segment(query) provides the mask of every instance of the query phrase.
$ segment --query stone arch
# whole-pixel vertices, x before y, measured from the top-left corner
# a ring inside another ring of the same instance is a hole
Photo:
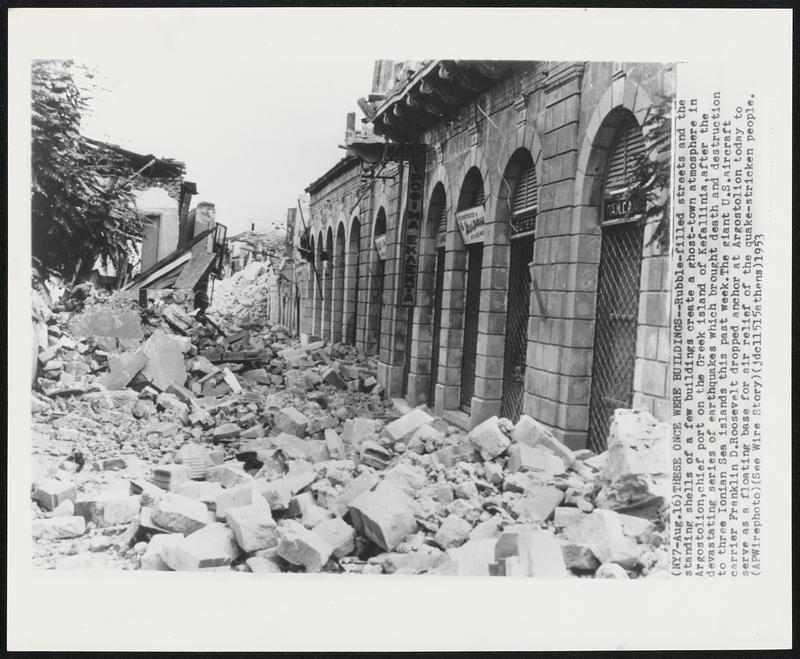
[[[346,239],[346,224],[343,220],[338,223],[335,235],[333,253],[331,261],[332,267],[332,300],[331,323],[331,342],[340,342],[342,338],[343,317]]]
[[[343,333],[343,341],[351,345],[356,345],[357,321],[361,315],[359,307],[359,290],[360,286],[359,275],[361,228],[359,218],[355,215],[351,220],[348,232],[347,243],[344,288]]]
[[[387,231],[387,218],[384,206],[380,206],[377,212],[373,223],[372,242],[369,261],[369,290],[367,336],[367,351],[371,354],[380,353],[383,309],[385,266],[385,259],[380,258],[377,245],[381,236],[385,236]],[[389,246],[385,245],[387,251]]]

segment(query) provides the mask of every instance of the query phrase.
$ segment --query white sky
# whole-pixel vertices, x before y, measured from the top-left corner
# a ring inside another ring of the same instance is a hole
[[[198,53],[194,49],[169,55],[169,67],[157,66],[133,52],[125,56],[104,59],[95,63],[109,92],[100,92],[93,104],[93,112],[82,124],[85,135],[114,142],[137,152],[178,159],[187,163],[187,179],[197,184],[198,194],[192,202],[209,201],[216,204],[218,219],[229,227],[230,235],[250,228],[251,221],[264,230],[276,222],[283,227],[286,211],[306,187],[346,153],[336,145],[343,144],[347,111],[358,111],[356,99],[370,92],[373,60],[301,59],[277,59],[265,44],[253,44],[246,56],[233,53],[222,55],[214,48]]]

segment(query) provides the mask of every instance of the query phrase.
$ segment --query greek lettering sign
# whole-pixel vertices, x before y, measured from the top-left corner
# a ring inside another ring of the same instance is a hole
[[[384,261],[386,257],[386,234],[382,234],[375,237],[374,241],[376,250],[377,250],[379,259]]]
[[[625,220],[644,211],[644,204],[624,194],[618,195],[608,196],[604,199],[603,212],[603,221]]]
[[[414,306],[416,298],[416,291],[419,256],[418,249],[422,218],[422,202],[424,171],[424,159],[415,159],[410,161],[408,171],[408,189],[405,218],[403,224],[404,229],[403,233],[400,278],[400,291],[399,306]]]
[[[483,242],[484,236],[485,218],[483,206],[477,206],[456,213],[456,219],[464,244],[471,244]]]

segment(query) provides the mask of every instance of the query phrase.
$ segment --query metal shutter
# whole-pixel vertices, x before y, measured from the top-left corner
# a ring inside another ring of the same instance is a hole
[[[483,182],[482,177],[478,184],[473,192],[473,196],[472,200],[471,207],[482,205],[485,203],[485,194]]]
[[[516,188],[512,202],[512,213],[517,215],[527,211],[535,211],[538,205],[538,184],[536,178],[534,163],[530,163],[519,175]]]
[[[446,199],[442,204],[441,216],[439,221],[438,228],[438,235],[443,236],[447,231],[447,210]]]
[[[620,129],[610,157],[606,175],[605,190],[609,192],[626,187],[631,184],[629,178],[639,157],[645,154],[646,149],[641,128],[635,120],[631,120],[627,126]]]

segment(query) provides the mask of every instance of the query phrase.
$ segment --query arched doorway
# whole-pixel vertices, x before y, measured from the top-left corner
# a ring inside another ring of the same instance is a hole
[[[324,287],[324,263],[322,253],[324,249],[323,244],[323,234],[319,232],[316,243],[314,275],[314,297],[315,301],[314,306],[314,331],[317,336],[322,337],[322,329],[323,325],[322,318]]]
[[[435,401],[435,391],[438,380],[440,352],[440,340],[443,298],[443,292],[445,261],[445,242],[447,230],[447,204],[446,193],[443,185],[439,182],[434,189],[429,206],[426,234],[435,234],[434,287],[432,305],[433,317],[429,388],[428,389],[428,405],[433,408]]]
[[[369,338],[368,345],[373,347],[372,352],[380,354],[382,327],[384,284],[386,249],[386,216],[385,211],[382,206],[378,212],[374,223],[373,254],[370,278],[370,321],[368,327]]]
[[[481,278],[483,254],[483,239],[466,245],[467,259],[466,293],[461,368],[459,405],[462,411],[469,413],[471,409],[471,403],[475,388],[478,328],[481,288]],[[456,213],[478,208],[482,211],[485,200],[483,178],[478,167],[472,167],[466,174],[459,196]]]
[[[331,325],[331,342],[339,342],[342,340],[343,309],[344,303],[345,257],[345,228],[343,220],[338,227],[335,239],[334,248],[334,253],[332,261],[333,273],[333,287]]]
[[[534,163],[527,149],[519,149],[512,155],[503,177],[510,184],[507,189],[504,185],[499,194],[498,205],[498,215],[502,214],[507,220],[508,237],[510,246],[503,365],[503,383],[501,403],[501,415],[516,423],[522,413],[525,383],[531,286],[530,264],[533,257],[536,218],[538,209],[538,184]]]
[[[357,217],[353,217],[351,224],[346,259],[345,286],[344,284],[345,297],[343,327],[344,341],[350,345],[356,345],[356,336],[359,295],[359,271],[360,233],[360,223]]]
[[[333,273],[333,263],[332,258],[334,245],[333,244],[333,231],[329,226],[327,233],[325,244],[325,250],[323,256],[323,281],[322,320],[322,337],[330,342],[331,339],[331,315],[332,311]]]
[[[610,114],[604,123],[614,135],[605,168],[600,205],[601,244],[597,294],[589,415],[589,448],[598,452],[604,451],[613,411],[618,408],[628,408],[632,406],[640,289],[640,278],[644,232],[641,216],[643,209],[634,207],[626,198],[639,159],[647,155],[641,128],[630,110],[619,108]]]

